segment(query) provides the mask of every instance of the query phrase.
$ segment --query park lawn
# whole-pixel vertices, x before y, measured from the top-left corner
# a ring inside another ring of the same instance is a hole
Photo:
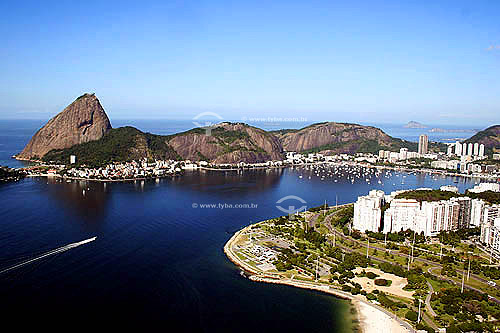
[[[450,288],[454,286],[445,281],[431,279],[427,279],[427,280],[432,286],[435,292],[439,291],[442,288]]]

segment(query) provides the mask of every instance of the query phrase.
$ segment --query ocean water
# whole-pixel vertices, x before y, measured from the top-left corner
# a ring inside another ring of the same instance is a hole
[[[433,176],[429,174],[393,174],[379,184],[373,178],[370,186],[363,178],[353,183],[346,180],[321,179],[312,175],[310,180],[302,169],[215,172],[199,171],[170,179],[124,183],[58,182],[42,178],[26,179],[19,182],[0,184],[0,270],[27,260],[55,248],[92,237],[98,237],[95,241],[0,275],[0,305],[4,322],[15,321],[21,325],[33,324],[39,327],[98,329],[105,326],[117,329],[137,327],[147,331],[153,329],[188,332],[344,332],[349,303],[331,296],[285,286],[260,284],[241,277],[239,270],[224,255],[223,246],[234,232],[251,223],[283,214],[275,205],[278,200],[291,194],[304,198],[308,206],[318,206],[326,200],[332,204],[337,197],[339,204],[353,201],[374,187],[389,191],[402,188],[431,187],[452,184],[459,186],[462,191],[474,185],[477,180]],[[9,157],[21,149],[42,122],[0,122],[1,163],[17,164]],[[142,129],[163,134],[186,128],[186,124],[177,124],[175,128],[168,128],[157,122],[151,124],[131,122]],[[223,205],[252,204],[258,208],[193,208],[193,203]]]

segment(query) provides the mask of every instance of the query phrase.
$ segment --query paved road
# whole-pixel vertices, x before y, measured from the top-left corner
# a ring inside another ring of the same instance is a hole
[[[440,279],[448,282],[452,284],[457,286],[461,286],[461,283],[459,283],[453,280],[438,273],[432,272],[441,267],[430,267],[429,269],[428,267],[428,272],[433,275]],[[481,293],[485,293],[482,291],[474,287],[470,286],[465,283],[464,284],[464,288],[467,289],[475,291]],[[493,300],[495,303],[500,304],[500,300],[496,298],[489,295],[489,299]]]
[[[421,320],[422,320],[430,327],[437,331],[439,330],[439,328],[425,312],[421,308]],[[418,307],[413,305],[410,305],[410,308],[414,311],[418,313]]]
[[[325,220],[325,224],[331,233],[335,233],[342,238],[350,240],[355,242],[364,247],[366,247],[365,243],[355,239],[349,238],[333,229],[327,216]],[[442,267],[441,264],[422,258],[417,257],[413,257],[413,260],[435,266]],[[489,280],[483,278],[475,274],[471,273],[470,278],[483,283],[487,284]],[[395,254],[401,257],[407,258],[411,257],[408,255],[395,250],[391,250],[391,253]],[[382,251],[386,251],[386,249],[379,247],[370,245],[370,249],[376,249]],[[464,270],[460,269],[456,269],[459,274],[464,274]],[[493,287],[500,291],[500,285]]]
[[[440,264],[425,259],[419,258],[414,258],[415,260],[426,263],[433,266],[428,269],[428,272],[433,275],[440,279],[448,282],[454,285],[461,285],[450,279],[439,274],[431,272],[434,270],[443,268]],[[330,224],[330,214],[325,220],[325,225],[331,232],[344,239],[352,240],[356,242],[361,246],[366,247],[365,243],[347,237],[341,233],[337,232]],[[390,263],[391,264],[398,264],[391,261],[383,259],[369,255],[368,257],[374,261]],[[464,284],[464,288],[482,293],[484,292],[465,283]],[[470,277],[474,279],[482,282],[487,283],[487,280],[481,278],[475,275],[471,274]],[[343,246],[338,245],[336,246],[347,252],[354,252],[354,250]],[[409,256],[405,254],[394,251],[390,252],[402,257],[408,258]],[[500,300],[494,297],[490,296],[488,297],[492,300],[498,304],[500,304]],[[386,251],[386,248],[372,247],[370,244],[370,248],[377,249],[377,250]],[[456,270],[462,274],[463,274],[463,270]],[[496,286],[497,290],[500,286]],[[401,265],[398,266],[405,268]]]
[[[433,317],[437,316],[437,314],[432,308],[431,303],[431,299],[432,295],[434,292],[434,290],[431,284],[427,281],[427,284],[429,288],[429,292],[427,296],[425,301],[427,310],[430,312]]]

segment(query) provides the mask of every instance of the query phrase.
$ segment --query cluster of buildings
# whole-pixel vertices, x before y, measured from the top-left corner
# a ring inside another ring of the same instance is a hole
[[[352,227],[362,232],[398,232],[404,230],[411,230],[429,236],[436,236],[442,231],[450,231],[472,227],[481,227],[483,239],[483,228],[485,236],[483,242],[490,245],[489,237],[496,239],[500,247],[500,220],[496,221],[498,229],[495,225],[495,220],[498,215],[498,205],[489,205],[481,199],[473,199],[465,195],[451,198],[449,200],[429,201],[420,202],[414,199],[395,198],[397,195],[406,191],[397,191],[387,195],[383,191],[373,190],[368,195],[359,197],[354,206],[354,217]],[[483,183],[471,190],[476,193],[486,191],[500,192],[500,185],[496,183]],[[440,190],[458,193],[458,188],[451,186],[443,186]],[[416,190],[431,190],[426,188]]]
[[[442,154],[428,153],[422,154],[419,152],[411,152],[406,148],[401,148],[399,152],[380,150],[378,154],[378,161],[385,161],[399,165],[411,165],[409,160],[417,158],[423,158],[431,160],[430,165],[431,169],[439,169],[468,174],[491,173],[497,170],[497,166],[480,164],[476,162],[476,161],[486,158],[483,156],[472,156],[468,155],[462,156],[458,159]],[[421,152],[426,150],[422,148]]]
[[[437,169],[446,170],[452,172],[468,174],[490,174],[494,173],[499,169],[495,164],[488,165],[478,163],[478,161],[485,159],[484,152],[484,145],[472,144],[465,145],[468,147],[472,146],[473,153],[475,147],[483,147],[482,150],[479,148],[477,155],[458,155],[450,154],[446,155],[442,153],[438,154],[432,153],[422,153],[427,150],[425,145],[426,140],[420,140],[419,152],[411,152],[405,148],[401,148],[399,152],[380,150],[378,154],[378,160],[380,161],[389,162],[398,165],[413,165],[409,160],[417,158],[424,158],[430,160],[430,167],[433,169]],[[455,145],[451,145],[448,147],[452,147]]]
[[[459,156],[471,156],[484,157],[485,155],[485,148],[484,144],[474,143],[461,143],[457,141],[453,144],[448,146],[447,154],[450,156],[454,154],[454,155]]]
[[[407,148],[401,148],[399,152],[383,151],[384,150],[379,151],[379,158],[397,161],[398,160],[403,160],[415,158],[425,157],[428,153],[429,139],[427,135],[423,134],[419,136],[418,147],[418,152],[409,152]],[[431,159],[433,157],[426,157]],[[433,155],[435,154],[430,154]]]
[[[437,159],[439,155],[435,154],[430,154],[428,150],[429,140],[427,135],[423,134],[419,136],[418,147],[418,152],[411,152],[406,148],[402,148],[397,152],[383,150],[379,150],[378,157],[381,160],[386,160],[393,163],[400,161],[408,160],[418,158]]]
[[[388,162],[400,165],[411,165],[410,159],[423,158],[431,160],[430,165],[431,169],[439,169],[461,173],[471,174],[492,173],[498,170],[496,165],[485,165],[476,162],[487,158],[484,144],[474,143],[461,143],[457,141],[453,144],[448,144],[447,154],[441,153],[437,154],[428,152],[429,139],[427,135],[423,134],[419,136],[418,148],[418,152],[411,152],[406,148],[401,148],[399,152],[395,151],[380,150],[378,154],[378,161]]]
[[[498,183],[481,183],[471,188],[473,189],[469,189],[469,192],[475,193],[479,193],[489,191],[496,192],[500,192],[500,184]]]
[[[420,154],[422,153],[408,151],[408,149],[406,148],[402,148],[398,151],[400,152],[396,152],[385,150],[380,150],[378,154],[379,161],[380,160],[386,160],[392,163],[396,163],[397,161],[401,161],[418,158],[423,157],[432,159],[437,158],[437,154]]]
[[[165,161],[160,160],[152,162],[149,162],[145,159],[138,161],[126,162],[109,164],[104,167],[96,168],[72,168],[66,171],[65,176],[89,179],[127,179],[136,178],[159,177],[179,172],[190,165],[173,160]]]

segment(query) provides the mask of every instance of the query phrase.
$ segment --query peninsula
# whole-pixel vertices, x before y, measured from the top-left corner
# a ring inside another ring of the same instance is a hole
[[[479,229],[474,228],[452,231],[443,231],[436,237],[426,237],[409,230],[402,230],[396,233],[360,232],[353,227],[354,205],[329,206],[325,205],[252,224],[235,233],[224,246],[224,252],[231,261],[241,268],[251,281],[281,284],[328,293],[351,301],[358,310],[360,328],[364,332],[385,332],[389,326],[392,332],[413,332],[418,329],[433,333],[444,327],[449,332],[478,331],[495,331],[500,313],[500,291],[493,279],[498,279],[500,275],[494,259],[480,246],[471,245]],[[354,329],[358,322],[353,321]]]

